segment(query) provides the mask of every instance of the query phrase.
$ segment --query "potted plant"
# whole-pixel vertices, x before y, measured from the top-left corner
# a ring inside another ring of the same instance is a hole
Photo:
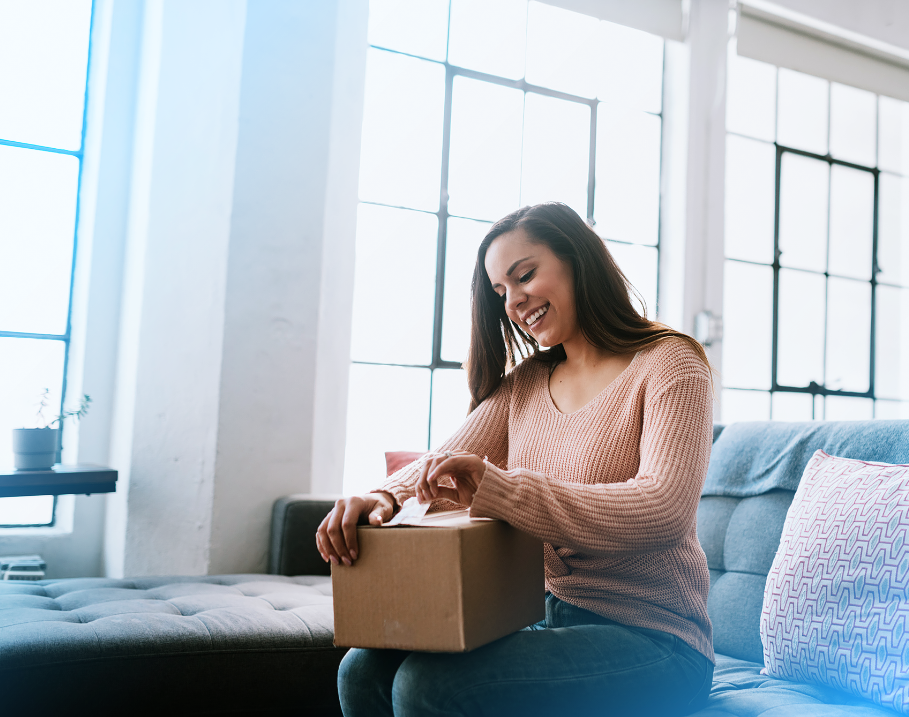
[[[68,417],[78,421],[87,414],[91,400],[90,396],[84,394],[77,410],[65,410],[49,421],[45,414],[49,403],[49,390],[45,388],[41,395],[37,416],[43,427],[12,429],[12,439],[15,468],[19,470],[47,470],[53,467],[60,449],[61,434],[63,423]]]

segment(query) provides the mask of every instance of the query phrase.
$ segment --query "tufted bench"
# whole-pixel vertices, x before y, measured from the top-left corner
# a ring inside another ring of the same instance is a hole
[[[273,519],[271,571],[324,573],[289,577],[271,574],[119,579],[93,578],[0,583],[0,714],[62,712],[66,714],[130,712],[172,714],[340,715],[336,687],[337,667],[346,650],[333,647],[331,581],[314,550],[294,550],[304,535],[310,539],[331,502],[291,496],[276,503]]]

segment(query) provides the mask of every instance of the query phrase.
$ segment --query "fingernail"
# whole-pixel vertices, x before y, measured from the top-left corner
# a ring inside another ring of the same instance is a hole
[[[358,556],[358,554],[356,550],[351,550],[350,555],[351,553],[351,558],[354,560],[356,560]]]
[[[333,565],[338,565],[339,563],[337,558],[333,555],[331,557],[330,555],[330,560]]]
[[[351,560],[349,558],[345,557],[341,559],[346,566],[351,566],[352,564]]]

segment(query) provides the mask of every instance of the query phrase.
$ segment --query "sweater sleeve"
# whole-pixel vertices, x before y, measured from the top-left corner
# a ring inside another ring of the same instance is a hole
[[[472,412],[454,435],[437,448],[435,452],[450,450],[462,450],[487,458],[489,462],[503,467],[507,464],[508,448],[508,421],[513,379],[510,373],[495,392],[486,399]],[[380,489],[391,494],[399,505],[415,494],[414,487],[427,458],[424,456],[390,476]],[[432,511],[460,507],[448,501],[436,501],[429,507]],[[451,485],[450,479],[441,481],[443,485]]]
[[[666,549],[680,542],[690,531],[694,524],[700,492],[705,478],[712,440],[712,390],[710,376],[705,366],[703,371],[689,372],[673,377],[645,401],[640,447],[640,464],[635,477],[625,482],[581,484],[518,468],[506,471],[490,464],[472,503],[471,515],[498,518],[555,546],[566,547],[590,555],[606,556],[637,554]]]

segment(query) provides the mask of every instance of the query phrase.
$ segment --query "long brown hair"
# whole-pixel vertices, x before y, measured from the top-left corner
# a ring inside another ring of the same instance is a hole
[[[546,246],[559,258],[571,267],[574,279],[574,294],[579,327],[586,339],[594,346],[620,354],[635,352],[664,340],[675,337],[688,342],[699,357],[709,366],[709,362],[701,344],[691,337],[647,318],[637,311],[630,298],[634,289],[613,258],[602,239],[566,204],[551,202],[518,209],[496,222],[481,242],[472,279],[472,320],[470,346],[466,364],[472,411],[499,387],[508,369],[515,365],[519,356],[555,363],[565,360],[566,354],[561,344],[542,351],[536,339],[508,318],[501,298],[492,288],[485,266],[485,257],[490,244],[499,236],[522,228],[531,239]]]

